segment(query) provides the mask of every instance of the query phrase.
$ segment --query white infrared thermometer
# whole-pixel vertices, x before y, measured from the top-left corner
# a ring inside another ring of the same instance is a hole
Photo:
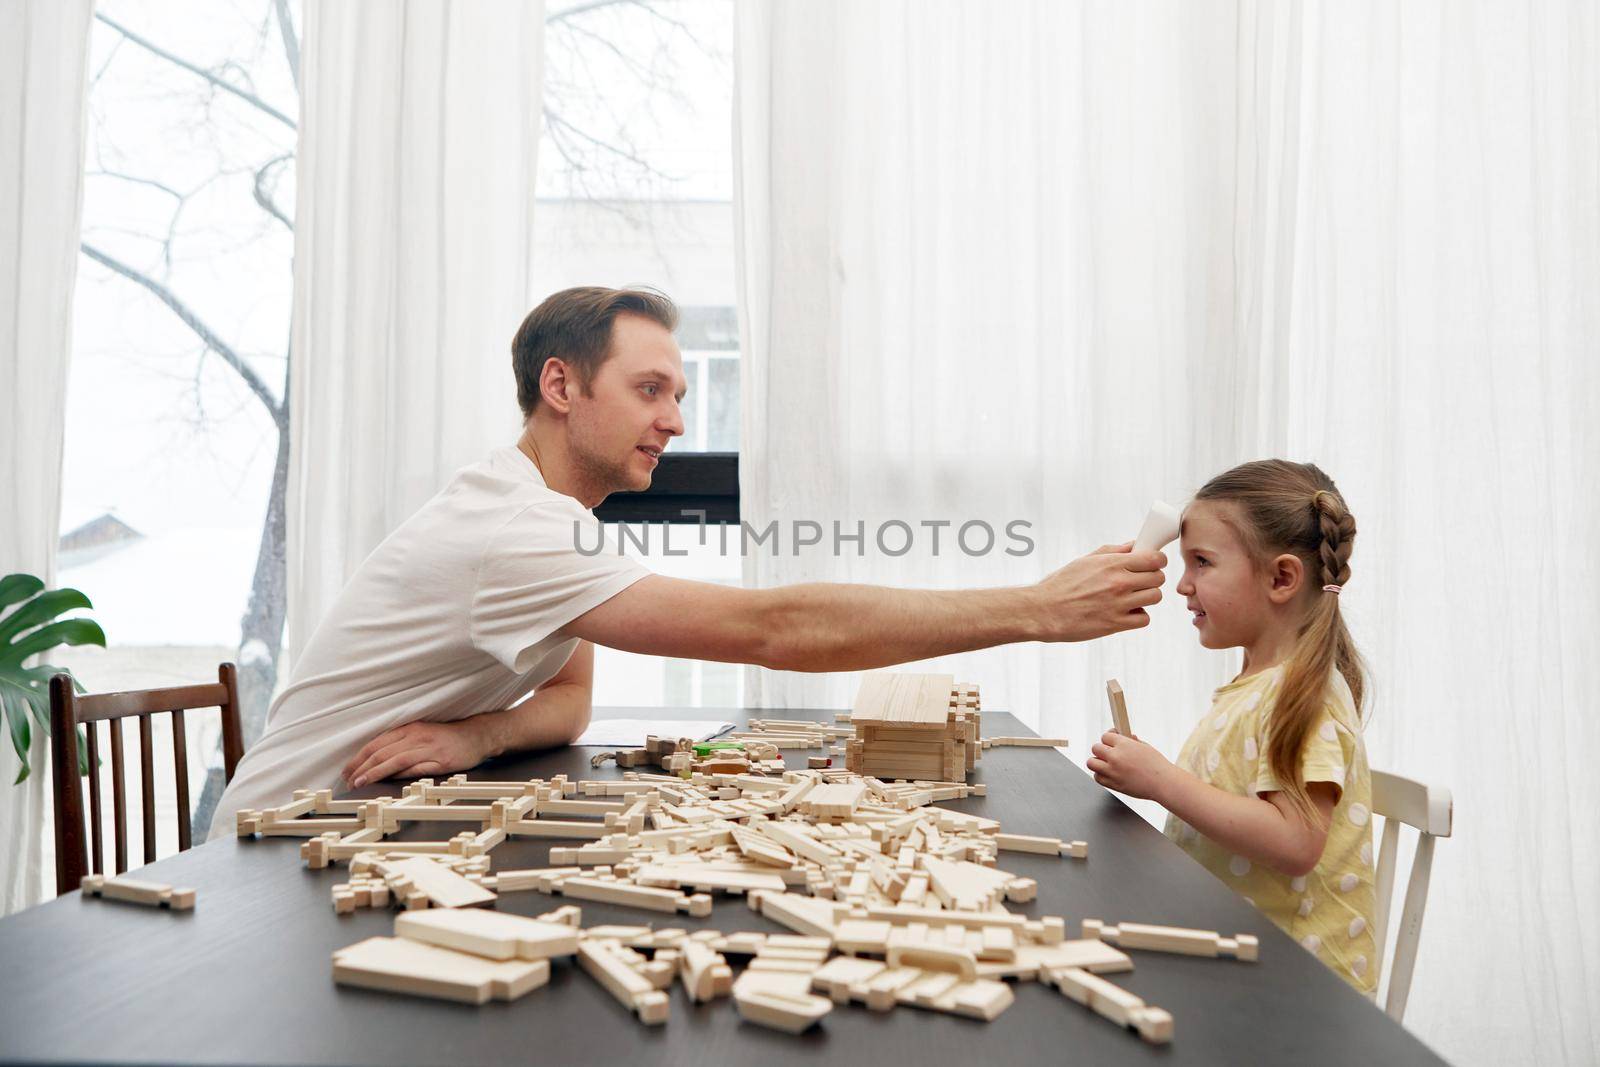
[[[1181,519],[1179,512],[1169,505],[1161,501],[1155,501],[1149,510],[1134,542],[1132,551],[1136,553],[1160,550],[1179,536]]]

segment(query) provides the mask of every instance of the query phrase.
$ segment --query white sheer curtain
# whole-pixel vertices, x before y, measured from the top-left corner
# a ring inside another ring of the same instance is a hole
[[[543,0],[449,4],[426,0],[371,4],[307,0],[296,230],[292,446],[288,512],[289,640],[291,662],[346,579],[378,542],[444,484],[450,473],[515,438],[519,426],[509,354],[510,340],[527,309],[535,172],[542,94]]]
[[[92,0],[15,0],[0,6],[0,436],[0,575],[23,570],[53,583],[59,520],[65,396],[70,345],[70,309],[78,258],[87,85],[86,62]],[[54,874],[43,870],[43,840],[51,825],[49,750],[46,731],[34,723],[30,753],[33,774],[20,786],[11,785],[21,767],[8,737],[0,747],[0,915],[39,902]]]
[[[1362,527],[1346,606],[1375,675],[1368,742],[1374,764],[1454,788],[1457,836],[1441,845],[1407,1024],[1452,1061],[1482,1063],[1588,1061],[1599,1055],[1600,870],[1585,788],[1600,758],[1599,661],[1600,373],[1600,37],[1593,5],[1492,3],[1063,5],[956,2],[765,2],[738,6],[738,201],[745,338],[741,506],[750,525],[865,521],[868,546],[751,552],[745,578],[758,586],[812,579],[951,586],[1024,582],[1100,543],[1131,537],[1152,497],[1180,502],[1209,476],[1240,460],[1276,454],[1321,463],[1344,489]],[[1149,630],[1083,646],[1020,647],[958,657],[941,666],[982,684],[986,702],[1071,739],[1075,759],[1106,726],[1104,678],[1123,681],[1137,730],[1171,755],[1236,659],[1200,650],[1170,592]],[[932,545],[924,520],[1032,521],[1033,555],[969,555]],[[751,672],[747,692],[766,705],[846,705],[855,679]],[[890,558],[871,543],[885,518],[919,528],[913,551]],[[1484,982],[1522,993],[1484,1003]]]

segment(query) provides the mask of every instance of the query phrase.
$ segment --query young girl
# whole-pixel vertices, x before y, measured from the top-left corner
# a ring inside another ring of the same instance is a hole
[[[1165,833],[1359,990],[1370,995],[1377,987],[1379,960],[1372,930],[1374,903],[1370,776],[1361,734],[1363,670],[1338,606],[1347,580],[1356,525],[1334,483],[1314,465],[1272,460],[1243,464],[1210,480],[1185,510],[1180,538],[1185,571],[1176,591],[1186,599],[1204,648],[1244,648],[1239,677],[1214,692],[1210,710],[1185,743],[1175,765],[1138,739],[1107,732],[1086,764],[1100,783],[1128,795],[1155,800],[1170,811]]]

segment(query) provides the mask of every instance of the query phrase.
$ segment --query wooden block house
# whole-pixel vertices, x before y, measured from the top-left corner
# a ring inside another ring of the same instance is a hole
[[[965,781],[981,754],[978,689],[974,684],[956,684],[952,675],[928,675],[876,672],[865,675],[850,717],[855,736],[846,743],[846,767],[852,772],[888,780]]]

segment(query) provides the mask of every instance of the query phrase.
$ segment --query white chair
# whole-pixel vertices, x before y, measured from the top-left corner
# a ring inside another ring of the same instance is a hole
[[[1451,792],[1442,786],[1432,786],[1394,774],[1375,770],[1371,771],[1373,812],[1385,818],[1376,872],[1375,895],[1375,936],[1380,956],[1385,946],[1397,856],[1399,827],[1403,823],[1420,831],[1390,965],[1386,1013],[1397,1021],[1402,1021],[1413,975],[1429,883],[1435,838],[1451,836],[1453,813]]]

